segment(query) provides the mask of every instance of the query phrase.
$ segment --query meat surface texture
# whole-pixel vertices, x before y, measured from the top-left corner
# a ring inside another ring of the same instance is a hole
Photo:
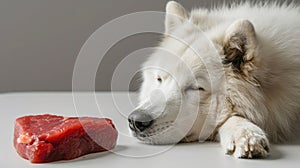
[[[14,146],[19,155],[24,158],[29,160],[33,163],[42,163],[63,160],[70,160],[86,154],[110,150],[116,145],[118,133],[111,120],[106,118],[82,117],[66,117],[47,114],[42,115],[28,116],[17,118],[15,122],[14,133]]]

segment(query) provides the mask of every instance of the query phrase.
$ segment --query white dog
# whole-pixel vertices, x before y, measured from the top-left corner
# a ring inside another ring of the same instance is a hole
[[[195,141],[204,139],[209,140],[220,140],[225,152],[239,158],[267,157],[269,150],[269,141],[276,143],[287,139],[293,135],[293,127],[299,117],[300,107],[300,8],[294,4],[287,5],[267,4],[255,4],[245,3],[229,7],[225,6],[211,10],[201,9],[192,10],[189,14],[179,3],[171,1],[166,5],[165,35],[156,51],[149,58],[143,66],[143,81],[140,93],[140,105],[128,118],[130,128],[135,136],[143,142],[153,144],[165,144],[176,143],[180,141],[187,142]]]

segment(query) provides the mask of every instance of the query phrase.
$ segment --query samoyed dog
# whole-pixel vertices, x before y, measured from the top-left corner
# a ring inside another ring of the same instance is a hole
[[[284,4],[279,5],[275,3],[259,4],[244,3],[230,6],[225,6],[209,10],[200,8],[188,12],[177,2],[171,1],[166,4],[165,34],[156,50],[143,65],[143,81],[139,95],[140,105],[128,116],[129,126],[134,136],[146,144],[169,144],[181,142],[189,142],[207,140],[219,141],[227,154],[232,155],[237,158],[255,158],[268,156],[269,150],[269,142],[276,143],[289,139],[293,134],[295,123],[299,122],[300,102],[300,7],[295,4]]]

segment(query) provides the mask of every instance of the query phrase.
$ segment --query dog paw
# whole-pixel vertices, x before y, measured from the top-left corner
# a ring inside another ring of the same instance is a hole
[[[226,154],[232,155],[237,158],[264,158],[268,156],[269,152],[269,143],[267,138],[265,134],[262,130],[255,128],[253,129],[244,129],[238,130],[230,136],[226,137],[227,138],[223,139],[222,145],[225,150]]]

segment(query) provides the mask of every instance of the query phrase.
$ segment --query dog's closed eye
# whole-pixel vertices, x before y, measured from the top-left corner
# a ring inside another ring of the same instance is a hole
[[[185,88],[185,91],[204,91],[206,90],[202,87],[189,86]]]

